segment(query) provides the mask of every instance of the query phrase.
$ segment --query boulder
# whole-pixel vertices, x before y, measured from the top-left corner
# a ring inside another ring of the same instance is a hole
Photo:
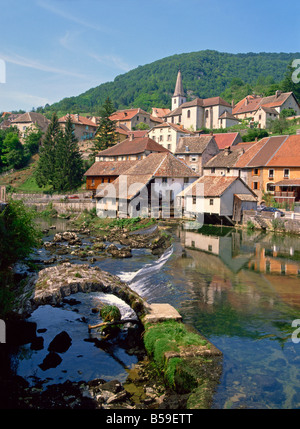
[[[48,351],[51,351],[59,353],[63,353],[67,351],[71,345],[72,341],[70,337],[66,331],[62,331],[60,334],[56,335],[56,337],[52,340],[50,344],[49,343]]]

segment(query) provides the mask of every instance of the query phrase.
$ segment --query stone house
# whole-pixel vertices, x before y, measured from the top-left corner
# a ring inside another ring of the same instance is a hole
[[[257,196],[240,177],[235,176],[202,176],[190,185],[178,195],[180,203],[183,208],[185,213],[194,216],[205,214],[216,218],[220,220],[223,218],[228,221],[235,220],[240,221],[243,209],[255,209],[257,204]]]
[[[203,173],[203,167],[208,161],[210,159],[218,153],[219,153],[219,149],[214,137],[215,136],[209,135],[198,135],[200,136],[188,137],[180,138],[180,139],[175,152],[175,156],[185,162],[190,168],[201,176]]]
[[[234,106],[232,113],[235,117],[241,120],[249,118],[250,124],[257,121],[261,128],[265,128],[268,119],[276,119],[275,114],[276,115],[275,111],[279,114],[285,109],[292,109],[296,112],[296,116],[300,114],[300,105],[293,92],[284,93],[280,91],[276,91],[274,95],[266,97],[262,97],[254,95],[249,95]],[[266,110],[262,109],[258,109],[263,106]]]
[[[99,215],[106,216],[135,217],[139,216],[144,217],[164,217],[181,216],[180,207],[177,211],[176,202],[176,196],[180,192],[187,186],[198,178],[199,176],[184,163],[169,152],[163,153],[152,153],[142,160],[137,162],[134,166],[121,175],[112,183],[108,185],[99,187],[96,194],[97,204],[97,211]]]
[[[177,125],[166,122],[164,122],[153,127],[148,133],[149,137],[154,140],[173,153],[175,153],[178,143],[181,137],[187,137],[192,135],[193,133],[187,130],[182,126]]]
[[[19,131],[20,135],[20,139],[21,143],[26,135],[26,131],[30,129],[36,129],[40,128],[43,133],[47,131],[50,121],[43,115],[39,113],[33,112],[29,112],[17,116],[17,117],[10,122],[11,126],[16,126]]]
[[[145,137],[135,137],[132,132],[128,138],[98,153],[95,158],[95,161],[119,161],[132,160],[130,161],[140,160],[152,153],[169,152],[167,149],[147,136]]]
[[[60,118],[59,123],[64,130],[67,120],[70,116],[74,131],[74,136],[79,140],[77,141],[82,141],[91,139],[95,136],[98,126],[96,118],[93,120],[78,114],[69,114]]]
[[[113,113],[109,118],[116,123],[116,126],[120,126],[122,125],[126,126],[129,130],[133,130],[141,123],[145,124],[150,128],[158,124],[163,122],[163,120],[157,117],[152,116],[151,114],[139,108],[132,109],[119,110]]]

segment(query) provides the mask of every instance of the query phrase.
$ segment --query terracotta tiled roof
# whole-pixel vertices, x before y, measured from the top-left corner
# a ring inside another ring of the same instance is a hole
[[[127,171],[137,163],[139,161],[133,161],[128,160],[124,161],[98,161],[93,164],[86,172],[84,175],[87,176],[118,176],[125,173]]]
[[[181,196],[196,196],[197,190],[197,184],[203,185],[204,197],[220,197],[226,190],[230,186],[237,180],[241,180],[236,176],[202,176],[190,185],[179,195]]]
[[[223,105],[229,107],[231,107],[231,105],[220,97],[214,97],[205,99],[196,98],[190,101],[184,103],[179,107],[168,114],[164,116],[166,117],[177,116],[181,114],[182,114],[182,109],[197,106],[203,107],[203,108],[216,105]]]
[[[152,115],[154,116],[158,116],[156,117],[162,118],[169,113],[170,113],[170,109],[162,108],[152,108]]]
[[[131,109],[119,110],[113,113],[110,117],[110,119],[116,121],[125,120],[129,120],[139,113],[149,115],[149,113],[148,113],[143,110],[139,108],[134,108],[136,109]]]
[[[242,140],[239,133],[237,132],[235,133],[222,133],[214,134],[214,137],[219,149],[224,149],[225,147],[232,146],[235,141],[239,141],[240,142]]]
[[[234,150],[228,149],[226,148],[212,158],[205,164],[204,168],[228,168],[235,167],[236,164],[239,158],[244,154],[244,150],[242,149],[238,150]]]
[[[275,182],[275,186],[295,186],[300,187],[300,179],[285,179],[276,183]]]
[[[185,177],[198,177],[200,176],[179,159],[169,152],[165,153],[153,153],[149,155],[145,158],[137,163],[134,167],[127,171],[127,175],[152,174],[153,177]]]
[[[71,117],[71,121],[73,124],[84,125],[92,126],[93,127],[98,128],[98,125],[94,122],[86,117],[75,114],[72,114],[68,115],[62,116],[59,120],[60,123],[64,123],[67,121],[68,117],[69,116]]]
[[[265,137],[267,138],[264,138],[258,142],[254,143],[238,160],[235,166],[238,168],[246,168],[251,161],[257,154],[267,141],[268,141],[269,137]]]
[[[231,113],[227,111],[226,111],[218,118],[221,119],[230,119],[238,121],[238,119]]]
[[[109,148],[104,150],[97,154],[97,156],[115,156],[130,155],[142,153],[146,151],[159,152],[170,152],[164,147],[148,137],[139,137],[132,140],[127,139]]]
[[[279,149],[275,152],[272,158],[267,162],[266,166],[271,167],[300,167],[300,135],[293,135],[286,137]],[[270,139],[275,139],[275,136]]]
[[[281,93],[278,95],[274,95],[266,97],[262,97],[248,96],[239,102],[234,108],[232,113],[235,115],[244,113],[249,112],[253,112],[257,110],[260,106],[269,107],[271,108],[281,106],[287,99],[289,97],[293,94],[291,91],[286,93]],[[248,98],[248,103],[245,102]]]
[[[182,125],[179,125],[167,122],[163,122],[162,124],[156,125],[153,127],[151,128],[153,129],[168,128],[172,128],[177,131],[183,133],[189,134],[193,134],[193,132],[184,128]]]
[[[209,135],[199,135],[201,136],[183,137],[180,138],[176,149],[175,154],[202,154],[206,148],[208,144],[212,141],[217,145],[213,136]]]
[[[287,136],[276,136],[269,138],[247,165],[247,166],[252,167],[266,166],[268,163],[285,140],[286,140]]]
[[[211,98],[203,99],[203,105],[204,107],[217,105],[221,105],[229,107],[231,107],[231,105],[226,101],[220,97],[213,97]]]

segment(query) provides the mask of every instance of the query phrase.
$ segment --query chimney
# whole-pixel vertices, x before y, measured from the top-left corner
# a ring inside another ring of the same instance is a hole
[[[228,156],[231,152],[230,147],[228,146],[224,148],[224,156]]]
[[[277,90],[275,94],[276,96],[277,99],[281,94],[281,91],[279,90]]]
[[[234,108],[234,100],[232,98],[231,106],[233,110]]]
[[[248,97],[246,97],[245,100],[245,104],[247,107],[248,103]]]
[[[134,134],[132,133],[130,133],[129,137],[129,141],[133,141],[134,137]]]
[[[185,151],[188,152],[189,152],[189,146],[186,145],[185,147]]]
[[[75,114],[75,117],[78,122],[79,120],[79,114]]]

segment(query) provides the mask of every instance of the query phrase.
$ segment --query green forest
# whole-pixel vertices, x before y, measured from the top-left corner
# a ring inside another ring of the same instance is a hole
[[[107,82],[89,90],[82,94],[64,99],[56,103],[36,109],[50,118],[53,112],[57,112],[59,116],[68,113],[82,113],[97,114],[108,96],[116,109],[139,107],[150,112],[152,107],[161,107],[170,108],[178,70],[182,71],[183,84],[188,100],[198,97],[203,98],[220,96],[230,103],[233,99],[235,103],[250,93],[255,92],[261,95],[271,95],[278,89],[285,78],[292,60],[300,57],[300,53],[254,53],[236,54],[224,53],[208,50],[170,56],[132,70],[115,78],[113,82]]]

